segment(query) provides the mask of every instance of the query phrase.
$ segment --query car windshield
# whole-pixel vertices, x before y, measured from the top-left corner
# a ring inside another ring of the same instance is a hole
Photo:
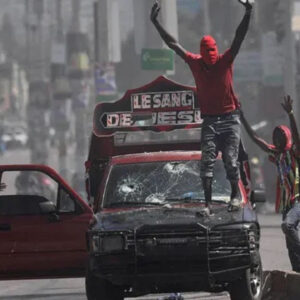
[[[132,206],[159,205],[179,203],[198,202],[204,202],[204,194],[202,184],[200,177],[200,162],[195,160],[190,161],[152,162],[146,163],[124,164],[113,166],[109,176],[104,199],[104,207]],[[230,186],[225,174],[224,167],[222,161],[218,160],[215,165],[213,185],[213,192],[212,201],[227,202],[230,200]]]

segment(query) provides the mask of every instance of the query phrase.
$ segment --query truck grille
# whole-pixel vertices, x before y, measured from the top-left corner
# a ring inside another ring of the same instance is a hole
[[[247,230],[240,229],[220,230],[210,231],[200,224],[186,225],[177,224],[179,225],[167,225],[144,226],[136,230],[135,234],[127,238],[128,248],[134,250],[136,255],[137,270],[144,272],[173,272],[176,270],[180,272],[205,272],[218,273],[230,269],[242,268],[250,264],[250,251]]]
[[[250,246],[248,236],[248,231],[245,229],[229,229],[227,230],[211,231],[209,235],[208,252],[209,256],[208,257],[210,264],[210,270],[214,273],[218,273],[227,270],[248,267],[250,263]]]

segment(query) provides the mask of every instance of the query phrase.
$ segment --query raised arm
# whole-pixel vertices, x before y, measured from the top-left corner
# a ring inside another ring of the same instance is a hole
[[[297,127],[296,121],[293,112],[293,101],[289,95],[288,95],[284,97],[284,101],[282,104],[283,109],[286,111],[289,117],[291,129],[292,133],[293,141],[296,147],[297,153],[300,153],[300,142],[299,133]]]
[[[244,5],[245,9],[245,14],[243,18],[236,31],[236,33],[230,49],[234,60],[238,53],[248,30],[252,10],[252,6],[249,2],[249,0],[244,0],[246,1],[239,0],[240,3]]]
[[[256,134],[249,124],[244,115],[241,109],[241,120],[245,128],[245,129],[250,137],[263,151],[268,152],[268,153],[273,152],[273,150],[268,143],[256,135]]]
[[[184,58],[185,56],[186,51],[171,34],[168,33],[159,22],[157,19],[158,14],[160,10],[160,7],[157,1],[156,1],[153,6],[151,12],[150,18],[152,22],[155,26],[161,37],[168,46],[170,48],[174,50],[180,57]]]

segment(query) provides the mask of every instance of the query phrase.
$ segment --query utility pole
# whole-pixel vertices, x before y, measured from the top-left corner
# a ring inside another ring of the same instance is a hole
[[[58,160],[61,174],[64,176],[67,169],[67,133],[70,127],[70,115],[68,112],[68,100],[71,96],[71,92],[68,79],[66,75],[66,51],[62,18],[62,0],[56,0],[56,27],[55,34],[52,45],[51,62],[51,75],[52,97],[51,115],[50,119],[52,126],[55,130],[55,138],[54,143],[57,143],[58,149]]]
[[[102,64],[111,63],[116,63],[120,62],[121,58],[121,39],[120,35],[119,14],[119,0],[96,0],[94,18],[95,16],[95,43],[98,48],[97,51],[95,48],[95,55],[98,59],[98,63]],[[101,45],[101,50],[99,54],[99,52]]]
[[[163,44],[162,40],[158,34],[156,30],[150,20],[150,13],[154,2],[145,0],[134,0],[134,27],[135,45],[135,49],[137,54],[141,54],[142,48],[161,48]],[[161,1],[163,18],[164,23],[166,18],[170,21],[172,17],[168,18],[168,11],[169,1]],[[179,36],[174,32],[173,28],[170,28],[170,23],[169,22],[167,30],[171,30],[171,33],[176,34],[175,36]]]
[[[94,4],[93,8],[94,18],[94,59],[96,63],[99,63],[100,56],[99,50],[100,52],[99,41],[99,17],[98,19],[99,13],[99,5],[98,1],[95,1]]]
[[[157,31],[153,25],[150,19],[150,14],[154,1],[140,0],[134,0],[134,29],[135,51],[137,55],[142,55],[142,60],[141,69],[146,71],[145,72],[142,77],[149,77],[149,81],[159,75],[164,71],[166,75],[175,75],[175,65],[174,61],[170,62],[173,64],[174,68],[173,70],[155,70],[148,67],[144,65],[145,60],[143,55],[144,51],[148,51],[148,49],[157,49],[168,48],[159,35]],[[159,17],[164,27],[174,38],[178,39],[178,30],[177,7],[177,0],[160,0],[161,10]],[[172,57],[170,61],[173,59]]]
[[[94,71],[95,81],[95,88],[96,102],[107,101],[116,99],[117,95],[117,89],[115,81],[115,63],[121,62],[121,43],[119,19],[119,0],[97,0],[94,7],[95,29],[95,62],[96,62]]]
[[[31,65],[30,62],[30,48],[29,50],[30,42],[30,32],[29,15],[29,0],[25,0],[25,20],[26,38],[26,68],[28,79],[30,76],[30,71],[29,69]]]
[[[50,101],[50,96],[49,85],[45,73],[45,66],[46,68],[43,52],[43,36],[42,19],[44,12],[44,0],[29,0],[25,2],[26,7],[27,35],[27,54],[29,59],[27,71],[29,76],[29,102],[27,108],[27,120],[29,135],[29,142],[31,153],[31,163],[47,164],[48,158],[48,150],[47,140],[49,132],[46,120],[46,115],[48,112]]]
[[[295,78],[296,78],[297,68],[295,63],[296,59],[296,49],[294,32],[292,30],[292,20],[294,0],[288,0],[283,3],[279,2],[283,5],[286,12],[284,15],[285,17],[284,23],[286,27],[285,30],[286,32],[285,39],[282,44],[285,46],[285,50],[283,51],[285,55],[284,60],[283,72],[284,76],[284,85],[285,93],[290,95],[294,100],[294,104],[293,102],[294,107],[295,115],[299,116],[299,101],[297,95],[296,83]]]
[[[81,6],[80,4],[80,0],[72,0],[72,16],[71,27],[73,32],[80,32],[80,10]]]
[[[90,99],[90,53],[88,37],[86,33],[81,32],[80,16],[81,4],[80,0],[72,0],[72,14],[71,27],[67,35],[66,46],[67,44],[67,71],[72,93],[71,99],[72,109],[74,116],[75,153],[76,160],[75,171],[72,180],[74,188],[79,189],[74,186],[77,185],[77,178],[82,178],[82,183],[84,183],[84,163],[86,156],[88,146],[87,117],[88,110]]]

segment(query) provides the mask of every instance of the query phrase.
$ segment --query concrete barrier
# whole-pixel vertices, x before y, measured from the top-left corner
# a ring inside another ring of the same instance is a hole
[[[276,270],[272,271],[264,271],[264,276],[263,293],[262,300],[300,300],[300,273],[281,271]]]

